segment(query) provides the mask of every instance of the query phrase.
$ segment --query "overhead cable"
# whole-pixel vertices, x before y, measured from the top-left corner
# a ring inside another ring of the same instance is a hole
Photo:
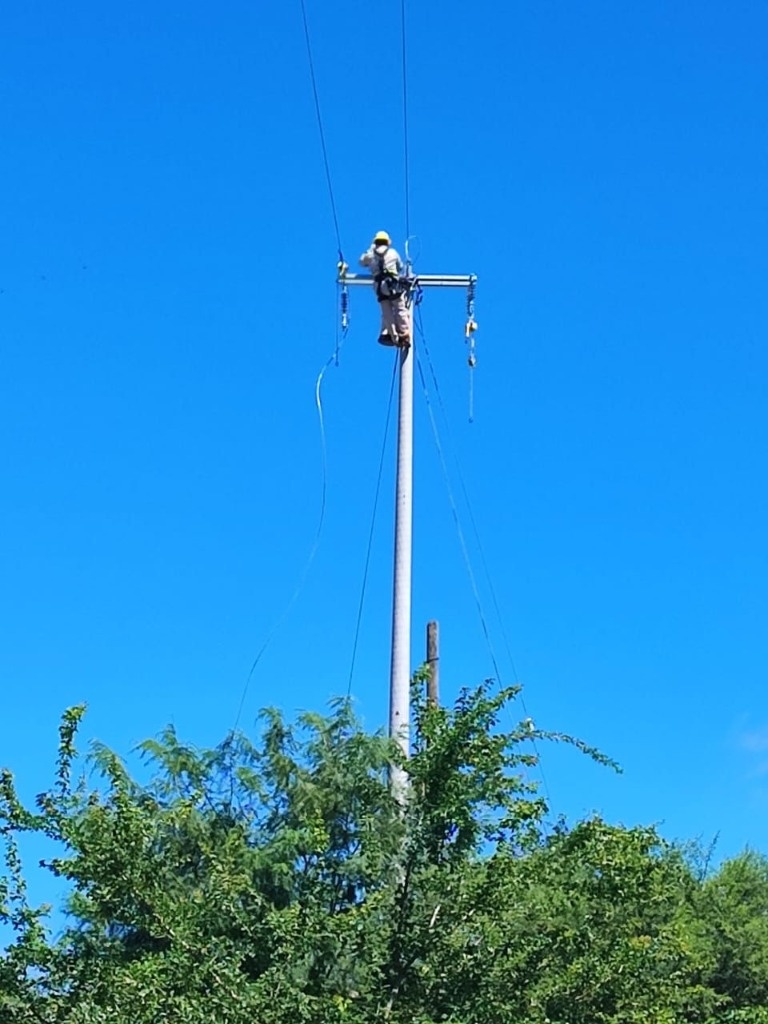
[[[334,223],[339,261],[343,263],[343,255],[339,222],[333,187],[329,160],[322,117],[314,64],[305,0],[300,0],[307,54],[316,115],[321,144],[326,179]]]
[[[421,360],[417,356],[417,366],[427,409],[435,445],[442,472],[454,523],[489,655],[498,683],[502,685],[502,676],[495,653],[481,597],[453,490],[437,423],[434,413]],[[464,500],[468,510],[476,542],[481,553],[481,558],[489,588],[514,676],[515,685],[519,685],[517,672],[490,574],[480,541],[479,534],[455,450],[454,458],[461,484]],[[448,423],[436,375],[430,356],[420,308],[417,310],[416,324],[422,348],[426,355],[435,389],[444,418]],[[548,785],[536,743],[532,740],[537,757],[537,765],[547,799],[551,802]],[[525,715],[530,719],[524,696],[520,690],[519,698]]]
[[[347,697],[351,694],[352,684],[362,618],[373,540],[387,441],[389,429],[399,353],[396,353],[394,362],[382,443],[370,526],[360,596],[359,600],[347,690]]]
[[[406,238],[410,238],[410,196],[409,173],[409,143],[408,118],[407,61],[406,18],[406,7],[405,0],[401,0],[401,38],[402,60],[403,137],[404,159],[404,189]]]

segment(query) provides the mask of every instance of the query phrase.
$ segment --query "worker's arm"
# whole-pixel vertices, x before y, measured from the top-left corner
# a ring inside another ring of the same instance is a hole
[[[361,255],[359,261],[360,265],[365,267],[370,266],[373,260],[374,256],[374,252],[372,247],[365,252]]]

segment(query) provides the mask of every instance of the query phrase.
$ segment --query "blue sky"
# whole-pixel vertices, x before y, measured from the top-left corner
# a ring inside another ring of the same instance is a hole
[[[462,296],[429,292],[423,319],[449,423],[443,439],[462,467],[527,707],[537,724],[594,742],[624,766],[619,778],[568,751],[542,748],[543,767],[554,812],[576,817],[596,810],[621,823],[657,822],[670,838],[718,840],[723,857],[749,845],[768,850],[768,542],[766,538],[767,109],[768,11],[758,3],[435,3],[408,0],[411,220],[422,272],[479,274],[475,423],[468,424]],[[0,334],[3,363],[0,379],[0,763],[11,766],[27,797],[47,785],[62,708],[87,700],[84,741],[96,737],[124,753],[170,721],[194,743],[215,743],[232,726],[249,666],[292,594],[316,532],[322,476],[314,381],[334,345],[336,244],[313,106],[299,4],[74,4],[9,0],[0,45]],[[376,302],[356,290],[349,339],[323,384],[328,450],[328,503],[321,544],[304,589],[258,666],[246,698],[243,725],[264,705],[319,708],[346,687],[392,363],[376,342]],[[376,4],[339,8],[306,0],[345,256],[354,260],[379,227],[405,239],[399,19]],[[425,620],[441,620],[443,696],[493,674],[417,384],[413,664],[420,661]],[[371,728],[386,721],[393,488],[391,456],[385,470],[353,691]],[[504,683],[514,679],[475,545],[471,551]]]

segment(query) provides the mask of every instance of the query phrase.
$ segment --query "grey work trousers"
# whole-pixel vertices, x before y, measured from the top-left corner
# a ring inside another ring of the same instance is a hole
[[[387,334],[393,338],[410,337],[410,316],[404,295],[393,299],[384,299],[380,301],[381,313],[381,335]]]

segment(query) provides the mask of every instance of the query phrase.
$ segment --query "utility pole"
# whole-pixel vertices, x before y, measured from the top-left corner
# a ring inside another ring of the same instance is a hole
[[[408,311],[411,346],[400,348],[400,364],[398,418],[394,556],[389,717],[389,735],[396,740],[406,758],[410,751],[410,652],[411,636],[413,467],[413,400],[414,354],[413,305]],[[403,769],[393,767],[390,780],[393,792],[401,800],[405,798],[407,778]]]
[[[466,338],[470,338],[476,327],[474,320],[474,297],[475,275],[419,275],[409,278],[410,305],[409,310],[411,345],[400,349],[399,398],[395,516],[394,565],[390,688],[389,736],[396,740],[405,756],[410,753],[411,604],[413,473],[413,381],[415,354],[415,339],[413,319],[414,302],[422,289],[435,287],[464,288],[468,292]],[[373,291],[373,280],[370,275],[345,273],[343,268],[337,279],[344,295],[347,286],[366,286]],[[408,779],[404,770],[394,769],[390,780],[393,792],[401,802],[405,800]]]
[[[427,666],[428,670],[427,687],[427,699],[430,706],[435,707],[439,706],[439,625],[437,621],[430,621],[427,626]]]

